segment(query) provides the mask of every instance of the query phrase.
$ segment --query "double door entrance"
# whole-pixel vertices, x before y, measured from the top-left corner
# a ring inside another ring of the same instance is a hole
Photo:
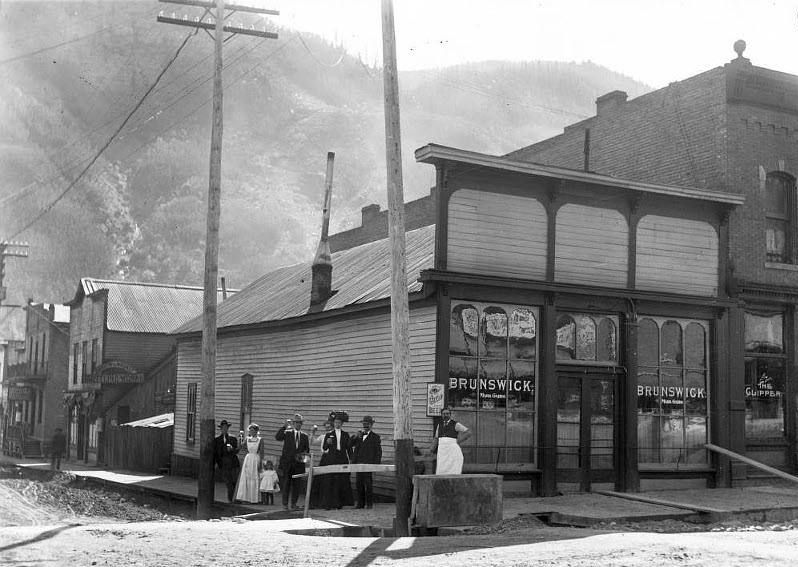
[[[557,377],[558,394],[557,415],[557,465],[556,478],[559,490],[589,491],[594,483],[615,483],[618,460],[616,425],[618,421],[618,375],[610,370],[585,368],[576,370],[558,370]]]

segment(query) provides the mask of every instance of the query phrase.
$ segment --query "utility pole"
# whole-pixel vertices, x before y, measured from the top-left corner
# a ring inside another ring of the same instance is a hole
[[[4,287],[5,269],[5,261],[6,257],[22,257],[27,258],[28,254],[29,244],[26,242],[6,241],[0,241],[0,305],[5,300],[7,295],[5,285]]]
[[[210,519],[215,494],[213,449],[215,432],[215,387],[218,259],[221,191],[221,168],[223,116],[222,51],[225,32],[274,39],[278,37],[276,33],[225,25],[225,19],[234,12],[242,12],[279,15],[279,11],[229,4],[226,16],[224,0],[214,2],[198,0],[158,0],[164,2],[205,8],[203,15],[190,21],[186,16],[181,19],[172,14],[171,18],[161,14],[156,18],[159,22],[186,26],[214,31],[212,35],[215,42],[212,127],[211,138],[204,280],[202,349],[202,378],[199,416],[200,428],[200,455],[198,475],[197,509],[196,514],[198,519]],[[204,21],[215,5],[216,11],[213,22]]]
[[[382,0],[383,67],[388,207],[389,238],[391,249],[391,314],[393,365],[393,401],[395,453],[396,513],[394,520],[395,536],[408,536],[414,466],[412,429],[410,356],[409,351],[409,304],[406,272],[405,241],[405,229],[398,85],[393,10],[392,0]]]

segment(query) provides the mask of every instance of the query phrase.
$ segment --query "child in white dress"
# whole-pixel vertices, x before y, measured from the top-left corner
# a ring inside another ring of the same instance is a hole
[[[274,469],[272,461],[267,461],[260,482],[261,504],[274,504],[274,494],[280,492],[278,475]]]

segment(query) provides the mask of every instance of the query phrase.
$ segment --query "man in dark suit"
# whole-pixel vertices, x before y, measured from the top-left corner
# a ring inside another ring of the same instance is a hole
[[[379,435],[372,431],[374,419],[369,414],[362,419],[362,428],[351,440],[352,447],[353,463],[360,464],[380,464],[382,455],[381,440]],[[373,473],[369,472],[356,472],[357,508],[373,508]]]
[[[230,425],[227,420],[222,420],[219,425],[222,433],[214,439],[214,463],[220,468],[222,479],[226,483],[228,501],[233,503],[235,489],[239,471],[240,465],[237,454],[238,450],[238,441],[236,437],[228,434],[228,430]]]
[[[305,457],[310,451],[309,438],[307,434],[301,431],[304,417],[297,412],[292,419],[287,419],[285,424],[276,432],[275,439],[283,442],[279,466],[283,507],[287,510],[296,508],[299,495],[304,484],[301,479],[291,478],[296,474],[301,474],[305,472]],[[290,496],[290,508],[289,505],[289,494]]]

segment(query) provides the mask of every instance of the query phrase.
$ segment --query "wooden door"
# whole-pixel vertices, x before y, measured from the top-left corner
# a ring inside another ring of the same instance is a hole
[[[592,483],[615,483],[617,467],[617,380],[613,372],[587,371],[567,371],[558,373],[557,440],[557,467],[556,476],[558,485],[577,485],[580,491],[589,491]]]

